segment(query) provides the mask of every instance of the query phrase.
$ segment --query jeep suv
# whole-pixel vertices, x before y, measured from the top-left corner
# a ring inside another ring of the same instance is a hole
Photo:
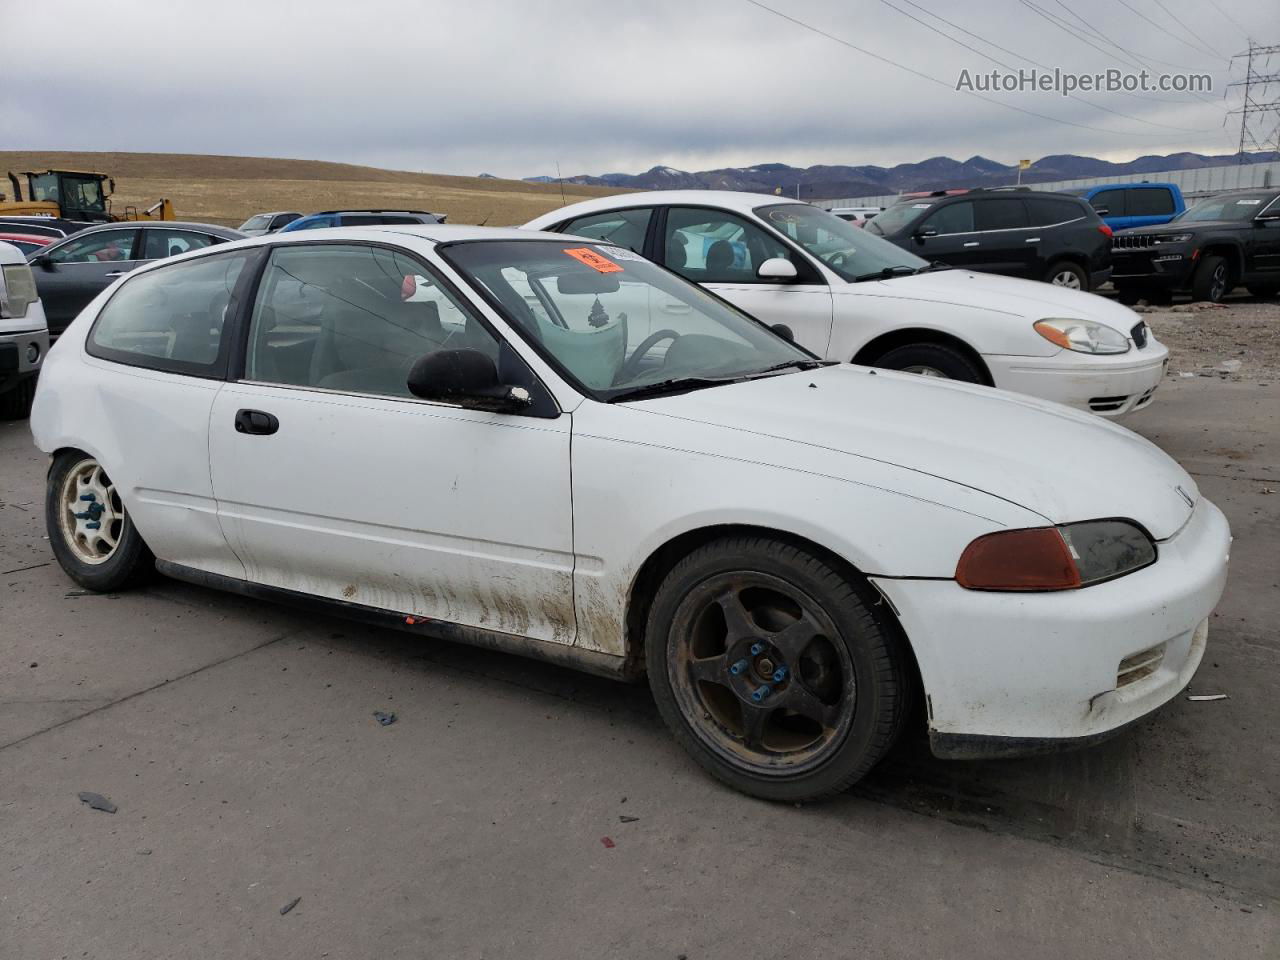
[[[1111,271],[1110,248],[1111,231],[1088,202],[1079,197],[1022,188],[939,192],[902,200],[867,223],[866,229],[925,259],[967,269],[1040,280],[1088,292],[1107,281]]]
[[[1270,298],[1280,292],[1280,189],[1229,192],[1201,200],[1168,223],[1116,232],[1113,242],[1114,284],[1123,302],[1134,302],[1138,299],[1167,300],[1176,292],[1189,292],[1194,300],[1218,302],[1238,284],[1243,284],[1254,296]]]

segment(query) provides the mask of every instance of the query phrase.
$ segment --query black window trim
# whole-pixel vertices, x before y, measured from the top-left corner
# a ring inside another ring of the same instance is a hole
[[[554,394],[537,373],[480,311],[476,310],[471,298],[437,268],[416,252],[399,244],[377,240],[328,238],[321,240],[308,240],[301,238],[267,242],[260,246],[263,254],[254,267],[253,275],[244,300],[238,307],[239,320],[236,340],[224,380],[248,385],[322,393],[327,395],[352,396],[456,410],[470,410],[463,404],[350,390],[338,390],[298,384],[287,384],[245,379],[248,341],[251,330],[252,311],[273,252],[280,249],[331,246],[360,246],[382,249],[399,254],[419,264],[429,276],[468,308],[468,312],[498,344],[506,343],[528,370],[535,388],[531,390],[532,404],[527,408],[506,415],[540,419],[558,419],[563,412]],[[498,314],[505,318],[505,314],[499,309]]]
[[[230,250],[208,247],[211,252],[174,262],[168,262],[169,258],[151,262],[156,264],[129,277],[100,308],[84,341],[84,349],[89,356],[121,365],[207,380],[226,380],[230,360],[241,337],[241,325],[245,295],[251,278],[259,268],[263,255],[262,248],[247,247]],[[225,318],[217,356],[211,364],[200,364],[103,347],[93,341],[98,327],[116,297],[133,282],[154,272],[180,268],[214,257],[232,257],[244,254],[248,257],[232,291]]]

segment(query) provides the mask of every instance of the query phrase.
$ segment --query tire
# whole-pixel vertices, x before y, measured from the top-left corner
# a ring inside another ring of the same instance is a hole
[[[1061,260],[1051,264],[1044,277],[1045,282],[1087,292],[1090,288],[1089,274],[1081,267],[1072,261]]]
[[[1272,285],[1251,285],[1247,287],[1248,292],[1253,296],[1260,299],[1274,299],[1280,291],[1280,286]]]
[[[1116,287],[1117,300],[1123,305],[1130,306],[1137,304],[1139,300],[1144,299],[1144,295],[1141,288],[1131,287]]]
[[[28,418],[35,395],[37,379],[34,375],[23,379],[11,389],[0,395],[0,420],[18,420]]]
[[[111,592],[141,583],[154,571],[154,557],[129,517],[109,478],[94,458],[80,451],[68,450],[55,456],[47,478],[45,505],[46,528],[55,557],[65,572],[84,588],[99,592]],[[100,526],[89,528],[95,522]]]
[[[953,347],[937,343],[914,343],[893,348],[872,362],[873,366],[919,374],[923,376],[949,379],[983,385],[987,381],[978,366],[963,353]]]
[[[1223,256],[1211,255],[1204,258],[1197,267],[1193,276],[1191,292],[1193,301],[1220,302],[1232,287],[1229,264]]]
[[[665,578],[650,609],[646,634],[646,661],[650,683],[659,711],[679,744],[712,776],[741,792],[767,800],[794,802],[815,800],[841,792],[866,775],[894,743],[902,727],[911,687],[904,652],[894,624],[881,622],[865,592],[808,550],[771,539],[745,536],[717,540],[698,549],[678,563]],[[768,696],[753,703],[762,687]]]

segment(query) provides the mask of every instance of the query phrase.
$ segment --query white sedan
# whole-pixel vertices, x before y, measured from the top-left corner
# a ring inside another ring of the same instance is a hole
[[[821,357],[994,386],[1051,400],[1111,418],[1148,406],[1163,376],[1168,354],[1139,315],[1126,307],[1097,296],[1037,282],[936,266],[811,204],[755,194],[718,191],[671,191],[610,196],[563,207],[527,223],[526,228],[571,233],[626,247],[707,288],[759,319],[789,327],[799,343]]]
[[[284,599],[441,639],[492,646],[619,678],[648,677],[663,716],[682,745],[713,775],[755,796],[796,801],[840,791],[871,769],[910,719],[925,722],[940,757],[989,756],[1085,742],[1114,732],[1166,702],[1187,684],[1205,652],[1207,620],[1224,586],[1230,537],[1225,519],[1179,466],[1144,439],[1083,412],[974,386],[822,361],[720,300],[621,247],[553,234],[440,225],[389,229],[343,228],[249,239],[138,269],[96,298],[49,353],[30,420],[37,447],[53,457],[46,490],[47,529],[56,558],[72,579],[93,590],[119,590],[152,572],[245,594]]]

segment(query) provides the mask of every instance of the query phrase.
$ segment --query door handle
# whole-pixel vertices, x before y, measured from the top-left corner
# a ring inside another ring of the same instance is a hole
[[[270,435],[276,433],[279,428],[278,418],[271,414],[263,411],[247,409],[241,409],[236,412],[234,422],[236,431],[243,434],[256,435]]]
[[[1028,238],[1023,242],[1029,243],[1033,243],[1042,241],[1040,237],[1034,237],[1032,238]]]
[[[975,241],[970,242],[966,242],[962,245],[967,248],[970,247],[975,247],[979,246],[979,242]]]

